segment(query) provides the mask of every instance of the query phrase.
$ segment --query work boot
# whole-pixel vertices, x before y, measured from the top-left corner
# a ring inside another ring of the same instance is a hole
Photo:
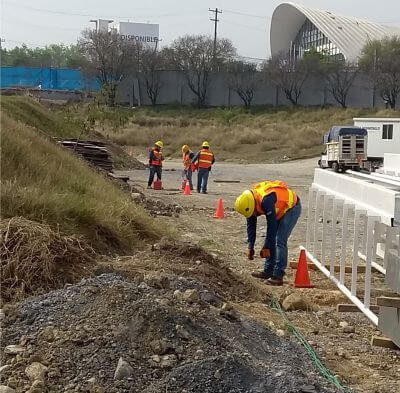
[[[208,194],[208,192],[206,191],[202,191],[203,194]]]
[[[147,189],[152,189],[152,187],[153,186],[149,185],[148,184]]]
[[[270,274],[266,273],[263,271],[259,271],[255,272],[252,272],[251,274],[253,277],[267,280],[271,278],[273,276]]]
[[[281,277],[273,277],[275,276],[271,277],[267,280],[267,284],[273,286],[283,286],[283,278]]]

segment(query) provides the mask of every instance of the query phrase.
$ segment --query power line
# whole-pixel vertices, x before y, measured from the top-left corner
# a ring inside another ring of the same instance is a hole
[[[225,23],[236,26],[242,27],[248,29],[256,30],[266,32],[266,28],[257,27],[253,26],[246,25],[234,22],[230,20],[226,20],[224,17],[223,23]]]
[[[148,15],[141,15],[129,16],[123,15],[125,16],[113,15],[101,16],[94,14],[77,13],[73,12],[52,10],[40,8],[17,4],[4,0],[3,0],[3,4],[4,3],[11,6],[22,8],[33,11],[51,14],[54,14],[70,16],[76,16],[90,18],[95,17],[99,18],[103,18],[126,19],[149,18],[160,17],[180,17],[184,14],[181,13],[169,14],[164,14],[154,15],[156,14]],[[191,13],[184,15],[193,15]]]
[[[217,8],[214,9],[216,10],[210,9],[208,11],[213,13],[215,14],[214,18],[210,18],[210,20],[214,22],[214,38],[213,51],[213,55],[214,67],[216,67],[216,54],[217,36],[217,25],[219,21],[218,16],[219,13],[222,14],[222,10],[220,10]]]
[[[24,24],[23,25],[35,27],[40,28],[55,30],[75,31],[82,31],[82,28],[71,28],[59,26],[50,26],[41,24],[41,25],[28,22],[24,21],[19,21]],[[15,21],[7,20],[1,20],[1,23],[13,25],[15,24]]]
[[[272,17],[262,16],[253,14],[249,14],[236,11],[228,10],[224,9],[225,12],[237,15],[246,16],[255,18],[264,19],[272,19]]]

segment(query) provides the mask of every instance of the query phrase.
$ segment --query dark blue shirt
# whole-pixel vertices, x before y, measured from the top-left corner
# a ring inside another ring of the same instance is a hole
[[[276,245],[276,237],[278,225],[278,220],[277,220],[275,211],[276,195],[274,191],[273,193],[269,194],[263,198],[261,205],[262,208],[265,213],[267,221],[266,235],[264,244],[264,248],[274,249]],[[248,248],[253,250],[255,243],[256,239],[257,223],[257,216],[252,216],[247,219]]]

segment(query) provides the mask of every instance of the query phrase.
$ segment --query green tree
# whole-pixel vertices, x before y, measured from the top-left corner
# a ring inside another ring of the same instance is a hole
[[[135,41],[129,41],[125,40],[114,30],[107,32],[96,31],[88,29],[83,31],[78,43],[81,52],[84,56],[85,60],[83,71],[85,76],[89,79],[96,78],[102,86],[102,90],[106,94],[109,106],[115,106],[116,91],[118,86],[123,79],[130,74],[135,73],[138,69],[139,60],[141,51],[141,45]]]
[[[263,66],[263,71],[266,79],[271,80],[274,85],[283,91],[288,101],[289,101],[295,106],[297,105],[303,90],[304,85],[309,76],[309,70],[304,66],[305,64],[302,59],[296,61],[283,53],[281,53],[269,59]]]
[[[168,56],[170,64],[176,69],[182,73],[188,86],[197,99],[197,105],[201,107],[205,106],[207,102],[207,93],[212,73],[221,69],[231,60],[236,56],[236,50],[230,40],[226,39],[218,39],[216,43],[215,58],[214,57],[214,40],[210,37],[203,35],[187,35],[174,40],[166,52]]]
[[[395,109],[398,98],[400,94],[400,37],[387,37],[381,40],[373,40],[367,43],[363,49],[359,64],[361,68],[369,77],[375,90],[379,92],[381,97],[390,108]]]
[[[258,72],[255,64],[251,63],[244,62],[239,60],[231,61],[227,66],[226,82],[227,86],[235,92],[243,102],[246,108],[250,108],[255,92],[259,87],[261,79],[260,76],[260,72]]]
[[[74,45],[67,46],[63,45],[54,44],[41,48],[29,48],[26,44],[9,49],[1,49],[1,62],[3,66],[44,67],[71,68],[80,68],[84,62],[84,57],[80,54],[78,46]]]
[[[332,58],[330,61],[322,63],[322,72],[326,83],[326,87],[338,104],[340,104],[342,108],[347,108],[347,101],[349,92],[355,81],[359,73],[359,69],[356,64],[345,60]]]

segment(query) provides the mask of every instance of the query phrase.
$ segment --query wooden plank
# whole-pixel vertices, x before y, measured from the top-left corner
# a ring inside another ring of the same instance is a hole
[[[336,308],[336,311],[339,312],[361,312],[359,308],[354,304],[338,304]],[[379,306],[375,305],[370,305],[370,310],[376,314],[380,313],[379,312]]]
[[[212,180],[216,183],[240,183],[240,180],[230,180],[214,179],[216,180]]]
[[[377,304],[380,306],[388,307],[399,308],[400,310],[400,297],[378,297],[377,300]]]
[[[400,349],[391,339],[381,336],[373,336],[371,339],[371,345],[390,349]]]
[[[365,273],[365,266],[363,265],[358,265],[357,268],[357,272],[360,273]],[[290,263],[290,267],[293,269],[297,269],[297,265],[298,263],[294,261],[291,261]],[[350,265],[345,267],[345,273],[352,273],[352,266]],[[319,270],[314,264],[310,263],[309,262],[308,267],[311,270]],[[340,272],[340,265],[334,265],[334,272]],[[329,270],[329,265],[324,266]]]

